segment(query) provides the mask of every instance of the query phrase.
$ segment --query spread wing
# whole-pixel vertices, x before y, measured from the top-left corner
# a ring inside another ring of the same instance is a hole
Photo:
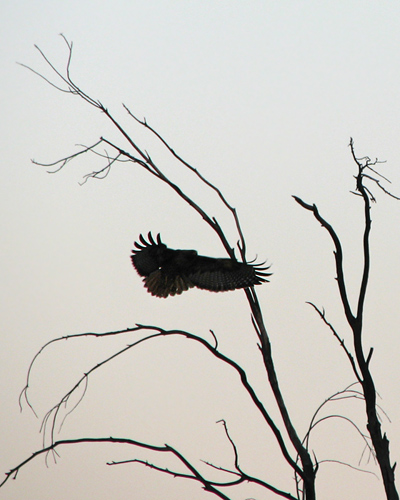
[[[213,258],[201,256],[198,256],[189,271],[188,276],[191,282],[198,288],[216,292],[233,290],[242,288],[246,288],[263,283],[268,281],[267,277],[272,274],[265,272],[269,267],[262,267],[236,261],[232,259]]]
[[[159,233],[155,240],[149,231],[147,241],[141,234],[139,238],[140,242],[135,242],[135,247],[132,251],[131,260],[139,275],[143,277],[144,285],[153,296],[162,297],[179,294],[190,288],[195,287],[215,292],[226,291],[249,287],[267,282],[271,273],[265,272],[268,268],[241,262],[231,259],[199,256],[195,250],[177,250],[169,249],[161,240]]]

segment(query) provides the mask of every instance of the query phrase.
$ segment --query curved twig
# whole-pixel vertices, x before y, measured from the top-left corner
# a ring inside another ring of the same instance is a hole
[[[370,474],[374,476],[378,479],[378,477],[374,472],[354,466],[346,462],[340,461],[341,460],[329,459],[323,459],[318,462],[319,464],[320,465],[324,463],[332,463],[342,465],[352,469],[353,470],[364,473]]]
[[[122,330],[113,331],[104,333],[99,333],[89,332],[77,334],[73,334],[56,338],[44,344],[35,355],[30,363],[28,368],[26,380],[26,384],[22,390],[19,397],[19,404],[21,412],[22,410],[22,398],[24,398],[28,406],[36,416],[37,416],[35,411],[29,399],[27,392],[29,388],[32,369],[38,358],[44,350],[52,344],[58,342],[74,338],[87,337],[100,337],[113,336],[125,333],[128,333],[140,330],[139,326],[133,328],[129,328]]]

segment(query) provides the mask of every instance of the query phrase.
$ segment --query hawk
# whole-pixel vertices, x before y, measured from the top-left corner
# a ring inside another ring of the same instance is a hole
[[[219,292],[251,287],[269,281],[267,277],[272,274],[265,272],[268,268],[241,262],[228,258],[214,258],[198,255],[196,250],[177,250],[168,248],[161,240],[160,234],[158,234],[155,241],[150,231],[147,240],[141,234],[139,238],[140,242],[135,242],[131,257],[132,263],[139,275],[143,277],[144,285],[153,296],[164,298],[180,294],[190,288],[194,287],[215,292]]]

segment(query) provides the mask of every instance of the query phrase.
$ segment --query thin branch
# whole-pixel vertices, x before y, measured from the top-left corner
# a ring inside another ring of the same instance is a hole
[[[352,355],[346,347],[344,339],[340,338],[340,337],[331,323],[327,320],[325,315],[325,311],[321,311],[316,305],[311,302],[305,302],[312,306],[319,315],[323,322],[328,326],[335,337],[339,342],[340,346],[342,347],[348,358],[353,369],[353,371],[358,381],[360,382],[362,381],[361,377],[358,372],[354,359]]]
[[[230,435],[229,432],[226,422],[224,419],[220,419],[222,420],[217,421],[217,423],[222,423],[224,428],[225,433],[232,447],[234,453],[235,461],[234,460],[236,470],[240,473],[242,474],[242,471],[239,464],[239,457],[237,447]]]
[[[192,475],[182,473],[158,466],[146,460],[136,459],[127,459],[129,460],[115,461],[106,464],[112,466],[117,465],[121,465],[131,463],[139,463],[148,467],[154,470],[176,477],[195,480],[196,482],[200,479]],[[233,481],[222,482],[210,481],[206,481],[215,487],[228,487],[235,486],[242,483],[246,481],[246,479],[240,477]],[[214,467],[215,469],[220,470],[226,472],[230,472],[222,468]],[[238,474],[233,472],[233,474],[239,475]]]
[[[83,145],[84,149],[76,153],[75,153],[51,163],[46,163],[38,162],[33,159],[31,161],[35,164],[41,166],[49,167],[56,166],[60,164],[56,169],[57,170],[47,171],[49,173],[57,173],[70,161],[81,155],[90,151],[91,152],[100,144],[104,141],[101,139],[91,146],[85,147]]]
[[[378,159],[375,159],[377,160],[373,163],[369,163],[366,165],[366,169],[367,168],[377,175],[390,184],[392,184],[392,182],[386,177],[378,171],[370,166],[373,165],[386,163],[386,159],[385,161],[378,161]]]
[[[187,479],[197,480],[197,478],[192,475],[170,470],[168,468],[164,468],[156,465],[146,460],[136,459],[129,459],[117,461],[107,462],[107,465],[111,466],[122,465],[133,463],[139,463],[154,470],[168,474],[177,477]]]
[[[339,400],[352,398],[365,400],[363,393],[354,389],[350,389],[357,384],[356,382],[351,384],[344,389],[333,394],[321,403],[315,411],[311,419],[308,431],[303,439],[303,442],[306,443],[306,448],[309,449],[309,441],[312,429],[317,425],[317,417],[320,412],[328,403]],[[364,438],[365,436],[355,423],[351,421],[358,431]],[[324,419],[319,419],[318,422],[323,420]]]
[[[91,178],[101,180],[102,180],[108,176],[111,170],[112,165],[117,161],[124,162],[128,161],[129,160],[120,159],[119,153],[116,157],[112,158],[108,157],[108,154],[107,157],[108,162],[107,164],[104,168],[99,171],[93,172],[89,174],[85,174],[84,177],[84,181],[78,184],[83,185],[89,180],[87,179]],[[98,153],[94,153],[100,155],[98,156],[103,156]]]
[[[364,441],[365,444],[373,455],[374,455],[374,451],[368,440],[370,438],[365,434],[364,434],[354,421],[348,417],[338,414],[329,414],[331,415],[324,416],[317,420],[315,420],[310,430],[311,431],[319,424],[327,420],[332,419],[341,419],[349,423],[356,429],[357,433],[361,436]]]
[[[393,194],[389,191],[383,186],[382,185],[378,179],[373,178],[373,177],[366,174],[363,174],[364,177],[368,179],[373,181],[384,193],[397,200],[400,200],[400,197],[397,196]],[[384,178],[386,181],[390,182],[388,179]],[[378,172],[373,171],[379,175]]]
[[[217,351],[218,347],[218,340],[213,330],[209,329],[211,330],[209,330],[214,340],[214,347]]]
[[[222,423],[224,428],[225,433],[231,445],[234,452],[234,460],[236,472],[207,462],[204,462],[211,467],[215,469],[239,476],[240,480],[238,478],[237,483],[244,481],[257,484],[273,492],[278,495],[291,500],[297,500],[289,493],[279,489],[271,485],[271,484],[249,475],[242,470],[239,464],[239,455],[237,447],[230,435],[226,422],[223,418],[216,423]]]
[[[374,476],[378,479],[379,479],[377,475],[374,472],[354,466],[346,462],[340,461],[341,460],[329,459],[323,459],[318,462],[319,464],[328,463],[332,463],[342,465],[352,469],[353,470],[364,473],[370,474]]]
[[[17,62],[18,65],[27,69],[33,73],[38,76],[51,86],[55,88],[55,89],[64,93],[71,93],[71,89],[64,89],[58,86],[52,82],[43,75],[29,66],[25,64]],[[35,44],[35,48],[37,48],[36,46]]]

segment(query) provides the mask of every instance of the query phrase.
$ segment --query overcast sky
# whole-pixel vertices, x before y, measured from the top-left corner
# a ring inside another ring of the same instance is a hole
[[[159,233],[171,248],[194,248],[202,255],[225,256],[223,247],[201,218],[169,189],[135,165],[117,164],[104,181],[90,180],[81,186],[84,175],[104,166],[103,158],[87,155],[67,164],[63,170],[51,175],[30,160],[49,163],[79,151],[79,144],[91,145],[104,135],[126,149],[128,145],[100,112],[73,96],[61,93],[15,62],[26,64],[50,78],[54,77],[34,47],[36,43],[59,69],[64,70],[69,52],[59,32],[74,43],[71,76],[86,93],[103,103],[172,178],[221,223],[232,245],[237,241],[234,224],[219,200],[170,158],[162,148],[126,115],[122,102],[161,133],[173,148],[221,189],[239,215],[248,246],[248,257],[272,264],[272,281],[258,288],[282,390],[298,432],[302,437],[318,404],[355,380],[339,345],[305,301],[326,309],[327,317],[350,346],[351,340],[337,294],[332,245],[325,231],[290,197],[295,194],[316,205],[342,238],[350,299],[354,305],[360,280],[362,213],[361,199],[353,195],[355,168],[348,145],[353,136],[357,155],[386,160],[378,169],[393,183],[384,185],[400,196],[400,3],[393,1],[151,0],[147,1],[3,0],[1,7],[1,197],[1,242],[0,470],[6,472],[42,446],[40,424],[47,411],[95,364],[137,337],[133,334],[105,340],[93,338],[54,343],[34,363],[29,395],[38,419],[24,402],[20,413],[18,403],[31,359],[52,338],[79,333],[116,331],[141,323],[186,330],[211,340],[210,329],[218,336],[220,350],[242,364],[271,414],[278,415],[268,388],[243,291],[215,295],[198,289],[164,300],[149,296],[128,259],[133,243],[140,233]],[[293,476],[234,373],[187,339],[152,340],[109,364],[91,378],[84,400],[66,420],[56,438],[116,436],[175,446],[215,479],[221,477],[201,460],[226,468],[234,467],[232,451],[218,420],[225,419],[240,450],[241,463],[252,473],[284,490],[294,492]],[[16,480],[6,484],[0,495],[3,500],[76,499],[210,499],[194,482],[168,477],[137,464],[108,467],[105,462],[139,457],[164,466],[166,458],[129,448],[97,445],[62,448],[56,461],[40,457],[21,470]],[[399,348],[399,291],[400,203],[371,187],[378,200],[373,206],[372,263],[370,287],[366,302],[365,347],[375,347],[371,365],[380,397],[384,429],[390,438],[392,461],[400,459]],[[317,430],[310,445],[320,460],[336,459],[378,474],[361,438],[347,423],[328,421]],[[382,484],[373,474],[358,472],[339,464],[323,463],[317,483],[319,499],[383,499]],[[349,415],[365,430],[362,402],[350,401],[327,412]],[[277,498],[258,489],[242,487],[228,494],[235,498]]]

